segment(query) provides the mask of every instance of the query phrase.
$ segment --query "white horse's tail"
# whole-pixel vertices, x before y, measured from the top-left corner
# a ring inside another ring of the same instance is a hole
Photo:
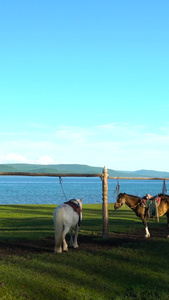
[[[60,209],[55,209],[53,216],[54,218],[55,237],[55,247],[54,252],[57,253],[62,253],[62,249],[63,233],[64,226],[63,223],[63,211]]]

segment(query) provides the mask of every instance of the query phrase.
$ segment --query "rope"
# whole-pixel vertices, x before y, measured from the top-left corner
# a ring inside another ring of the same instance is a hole
[[[68,201],[63,188],[62,182],[62,178],[60,176],[59,179],[62,190],[63,194],[66,200],[67,201]]]
[[[120,187],[119,180],[120,179],[117,179],[117,185],[114,191],[114,195],[117,191],[117,197],[119,194]]]
[[[165,179],[164,178],[163,183],[162,194],[165,194],[167,191]]]

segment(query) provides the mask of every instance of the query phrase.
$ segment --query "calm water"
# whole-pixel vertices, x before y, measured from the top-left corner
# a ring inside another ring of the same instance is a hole
[[[66,200],[61,187],[58,177],[37,177],[15,176],[0,176],[0,205],[11,204],[58,204],[62,203]],[[77,198],[83,198],[83,204],[102,203],[102,182],[100,178],[86,178],[63,177],[62,180],[63,189],[67,199],[68,200],[74,197]],[[125,192],[134,195],[143,196],[147,193],[154,195],[162,192],[163,180],[156,181],[158,180],[120,180],[120,192]],[[117,180],[109,179],[108,188],[109,188],[108,195],[108,199],[109,203],[115,202],[115,196],[114,191],[117,184]],[[166,187],[169,192],[169,182],[166,181]]]

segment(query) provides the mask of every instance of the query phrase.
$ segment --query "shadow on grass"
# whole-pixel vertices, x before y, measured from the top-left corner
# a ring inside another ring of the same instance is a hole
[[[167,299],[169,288],[169,265],[165,265],[168,258],[168,250],[166,241],[147,241],[137,243],[121,244],[120,247],[115,247],[110,249],[95,247],[87,249],[82,247],[77,250],[70,250],[70,252],[59,255],[55,255],[50,253],[44,253],[29,257],[23,258],[18,261],[11,259],[12,268],[15,268],[17,261],[19,264],[19,270],[13,278],[14,284],[21,290],[24,288],[28,293],[33,295],[33,300],[36,294],[36,299],[77,299],[80,297],[86,299],[115,299],[119,296],[123,299]],[[13,272],[8,269],[9,275]]]
[[[81,230],[83,231],[79,235],[79,249],[69,249],[69,252],[58,255],[53,254],[54,244],[54,231],[52,214],[45,215],[39,206],[35,213],[34,206],[25,211],[21,205],[18,214],[17,205],[15,213],[12,218],[9,209],[7,217],[1,218],[2,228],[0,228],[1,237],[7,239],[3,242],[1,238],[0,249],[6,259],[7,256],[8,268],[3,272],[1,268],[1,272],[9,285],[12,277],[12,289],[17,289],[19,293],[27,295],[28,299],[93,299],[136,299],[167,299],[169,284],[169,267],[166,263],[169,258],[169,240],[158,239],[144,239],[144,229],[140,219],[132,215],[130,211],[123,211],[118,215],[111,212],[109,218],[110,237],[106,239],[102,239],[101,233],[102,227],[102,217],[101,210],[97,209],[96,210],[84,209]],[[26,216],[25,218],[21,217],[14,218],[17,214]],[[159,230],[164,226],[160,224]],[[69,241],[69,234],[66,239]],[[93,231],[93,235],[88,234]],[[162,294],[164,297],[160,298]]]
[[[56,206],[50,205],[52,206],[44,205],[11,205],[7,205],[5,206],[0,206],[0,213],[5,213],[5,212],[9,214],[23,214],[30,215],[28,214],[45,215],[52,215],[54,210]]]

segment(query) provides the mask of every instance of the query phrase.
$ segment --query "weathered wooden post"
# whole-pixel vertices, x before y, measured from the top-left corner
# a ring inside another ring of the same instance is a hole
[[[103,201],[102,206],[102,221],[103,219],[102,226],[102,237],[105,238],[108,236],[108,176],[109,178],[108,172],[106,167],[104,167],[102,175],[102,197]]]

